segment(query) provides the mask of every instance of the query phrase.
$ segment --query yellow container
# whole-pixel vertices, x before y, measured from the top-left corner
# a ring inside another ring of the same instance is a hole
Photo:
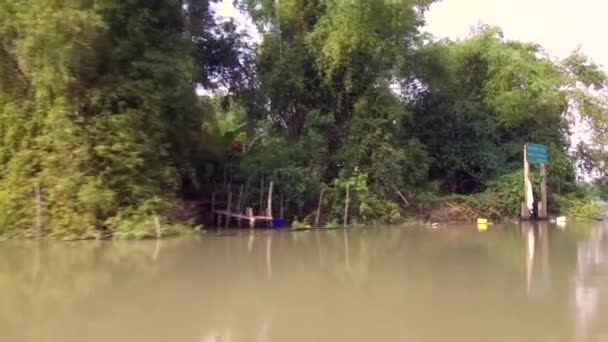
[[[482,218],[478,218],[477,221],[478,224],[482,224],[487,225],[488,223],[488,219]]]

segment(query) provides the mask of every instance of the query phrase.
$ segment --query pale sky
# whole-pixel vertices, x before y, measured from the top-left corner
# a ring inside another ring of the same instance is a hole
[[[608,0],[602,0],[444,0],[433,5],[427,15],[427,31],[439,37],[465,37],[468,33],[470,27],[480,21],[501,27],[507,38],[526,41],[532,41],[540,44],[552,55],[558,57],[564,57],[578,46],[582,46],[582,51],[603,66],[608,66],[608,44],[606,44],[606,23],[608,11]]]
[[[606,42],[605,27],[608,20],[608,0],[444,0],[432,5],[426,16],[427,24],[425,30],[440,38],[447,37],[452,38],[465,37],[473,26],[480,22],[501,27],[507,38],[539,43],[554,57],[564,57],[580,45],[583,51],[598,63],[608,67],[608,46]],[[232,5],[232,0],[223,0],[217,6],[218,14],[229,17],[237,17],[244,24],[244,17],[238,14]]]

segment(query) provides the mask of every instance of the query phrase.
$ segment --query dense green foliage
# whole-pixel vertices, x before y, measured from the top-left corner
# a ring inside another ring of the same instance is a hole
[[[131,216],[138,218],[163,213],[170,207],[183,175],[187,172],[199,138],[202,119],[191,79],[194,72],[191,38],[185,25],[196,16],[184,11],[182,1],[71,1],[35,0],[21,1],[1,0],[0,57],[0,135],[3,139],[0,150],[0,232],[9,230],[24,234],[35,233],[34,183],[40,186],[44,232],[59,235],[99,236],[103,231],[124,230],[121,226]]]
[[[608,106],[603,92],[608,79],[602,69],[577,51],[561,62],[551,58],[538,45],[507,40],[498,28],[481,26],[466,40],[437,40],[420,32],[430,0],[241,0],[234,2],[256,25],[261,39],[256,44],[231,21],[216,17],[208,0],[123,1],[68,0],[0,0],[0,234],[32,236],[39,233],[83,237],[115,236],[138,237],[155,235],[153,216],[163,217],[162,228],[173,233],[171,215],[180,194],[207,198],[216,184],[234,183],[248,188],[244,201],[252,207],[262,179],[275,181],[277,198],[283,198],[285,215],[311,221],[321,190],[325,193],[322,222],[341,223],[346,187],[350,189],[351,222],[395,222],[434,207],[445,195],[476,195],[463,201],[499,216],[515,216],[521,200],[521,150],[526,141],[547,144],[551,151],[550,187],[555,209],[585,206],[591,199],[582,193],[576,179],[576,166],[597,178],[597,186],[607,188]],[[592,129],[592,141],[571,152],[569,135],[577,119]],[[196,87],[213,92],[212,97],[196,97]]]

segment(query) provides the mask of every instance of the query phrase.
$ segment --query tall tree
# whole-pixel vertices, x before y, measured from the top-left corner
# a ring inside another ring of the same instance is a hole
[[[500,30],[493,27],[482,27],[471,38],[460,41],[448,41],[430,42],[417,51],[413,64],[407,65],[407,72],[414,72],[404,92],[415,107],[415,133],[429,149],[433,158],[432,171],[434,177],[446,180],[451,192],[472,192],[483,190],[490,179],[521,167],[521,148],[527,141],[548,144],[552,150],[553,174],[559,174],[562,179],[573,177],[572,159],[568,156],[569,141],[568,106],[569,98],[568,87],[572,80],[563,73],[559,64],[553,62],[537,45],[505,40]]]
[[[20,2],[1,0],[0,5],[1,27],[0,32],[1,50],[0,134],[3,138],[0,151],[0,230],[15,229],[23,233],[32,230],[35,212],[32,197],[33,183],[40,183],[45,232],[56,234],[98,235],[100,229],[120,229],[111,218],[139,210],[148,214],[161,209],[155,205],[144,205],[152,199],[172,196],[177,186],[179,173],[187,167],[190,153],[201,124],[201,114],[196,108],[196,97],[191,83],[194,67],[191,57],[191,38],[185,33],[183,4],[180,0],[150,1],[29,0]]]

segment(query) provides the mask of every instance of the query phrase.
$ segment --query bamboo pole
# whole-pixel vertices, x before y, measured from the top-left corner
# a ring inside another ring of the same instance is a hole
[[[265,186],[264,181],[264,177],[262,174],[261,181],[259,195],[259,211],[258,211],[260,214],[263,213],[263,199]]]
[[[222,224],[222,218],[223,218],[222,214],[218,213],[217,216],[217,221],[216,228],[221,228]]]
[[[320,192],[318,204],[316,212],[315,221],[315,228],[319,228],[321,210],[322,206],[323,196],[324,196],[325,188],[322,188]]]
[[[232,200],[231,183],[229,183],[228,186],[228,193],[226,213],[226,218],[224,224],[225,222],[225,228],[228,228],[230,221],[230,216],[229,216],[231,212]]]
[[[223,175],[223,187],[225,190],[228,182],[228,166],[227,162],[224,166]]]
[[[35,197],[36,219],[36,226],[37,232],[39,237],[42,236],[42,206],[41,193],[40,180],[36,179],[34,187]]]
[[[244,187],[242,184],[240,187],[239,195],[238,199],[236,212],[240,215],[241,214],[242,204],[244,191]],[[238,226],[240,229],[242,221],[239,218],[238,222]]]
[[[238,201],[237,200],[237,205],[236,212],[241,215],[243,197],[244,193],[244,187],[242,184],[240,187]]]
[[[349,185],[348,183],[346,186],[346,192],[345,205],[343,223],[344,223],[344,227],[347,227],[348,223],[348,213],[350,200]]]
[[[212,191],[211,205],[211,209],[212,221],[214,221],[214,223],[218,223],[217,222],[215,218],[215,209],[216,195],[215,190],[213,193]]]
[[[246,214],[249,219],[249,224],[251,229],[253,229],[255,226],[255,221],[253,213],[253,209],[251,207],[247,207],[246,212]]]
[[[161,231],[161,227],[159,217],[155,215],[154,218],[154,222],[156,231],[156,235],[157,239],[160,239],[162,235]]]
[[[251,181],[252,180],[249,176],[245,184],[244,193],[244,202],[247,202],[249,192]]]
[[[272,202],[273,188],[274,184],[272,180],[269,185],[268,195],[267,204],[267,217],[272,217]]]

